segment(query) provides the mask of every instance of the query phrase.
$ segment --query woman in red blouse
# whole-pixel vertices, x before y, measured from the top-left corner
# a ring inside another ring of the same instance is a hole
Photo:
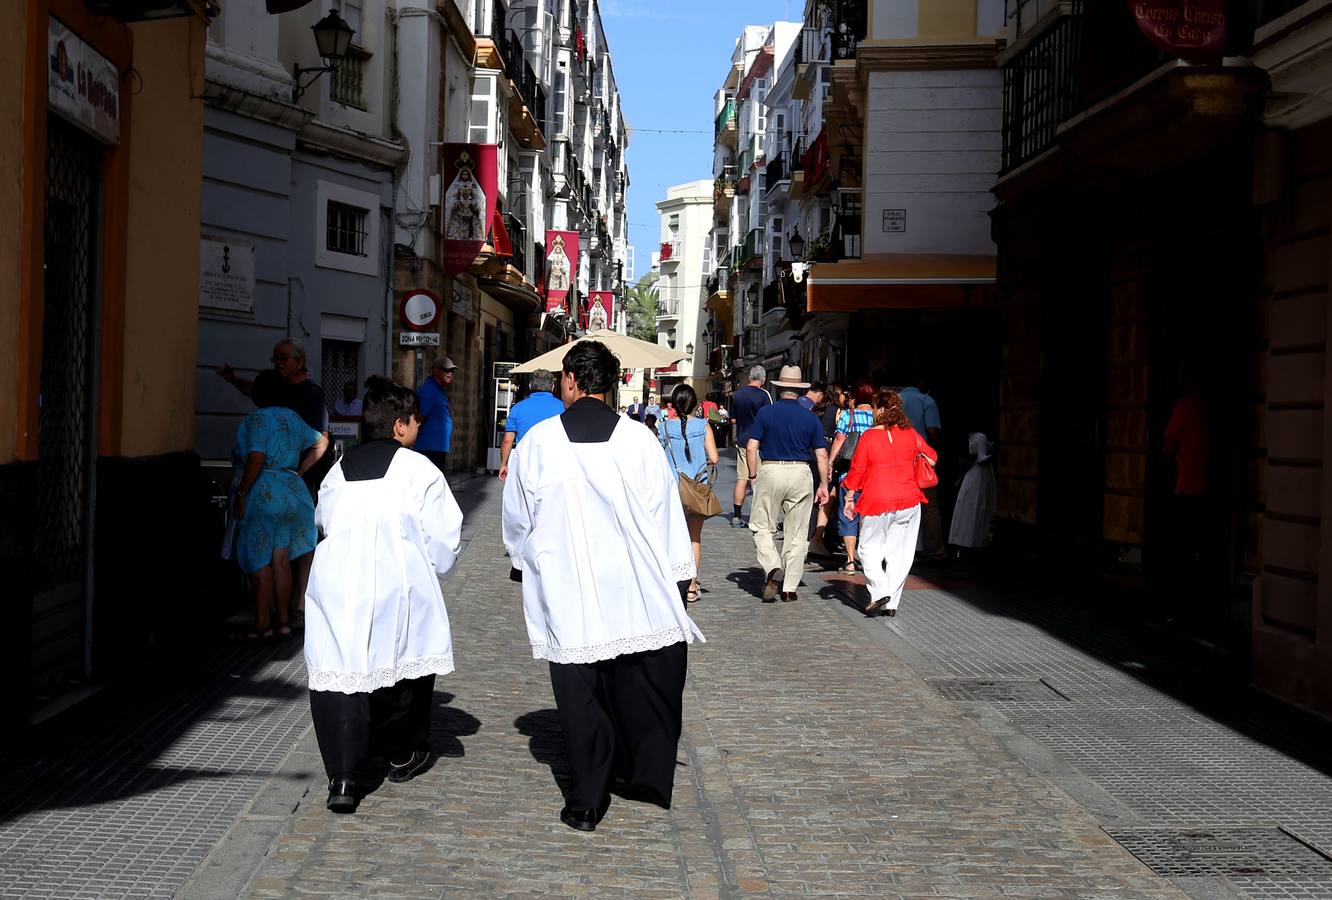
[[[843,482],[845,490],[844,513],[848,519],[854,514],[860,515],[859,551],[872,601],[864,611],[867,616],[896,614],[915,552],[920,521],[920,504],[927,502],[916,481],[915,464],[919,456],[932,466],[937,462],[937,454],[913,428],[903,409],[900,396],[894,391],[882,389],[877,393],[874,416],[875,426],[860,437],[847,475]]]

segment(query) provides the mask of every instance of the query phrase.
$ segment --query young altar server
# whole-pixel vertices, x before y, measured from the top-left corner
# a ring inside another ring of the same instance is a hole
[[[620,778],[620,788],[668,808],[671,802],[689,643],[704,638],[685,611],[684,596],[696,568],[674,473],[654,433],[608,406],[605,400],[620,372],[620,362],[601,341],[575,343],[564,358],[560,388],[566,411],[532,427],[511,457],[503,498],[503,538],[514,567],[522,571],[524,611],[534,658],[547,659],[573,781],[560,819],[574,829],[593,832],[608,808],[613,779]]]
[[[387,757],[389,782],[403,783],[428,768],[430,719],[435,675],[454,671],[451,635],[439,578],[452,567],[460,550],[462,514],[440,470],[424,456],[410,451],[419,427],[414,393],[383,377],[370,378],[363,404],[363,443],[347,452],[322,481],[315,521],[324,538],[315,553],[306,599],[305,659],[308,668],[312,717],[329,781],[328,809],[353,813],[357,803],[355,772],[375,748]]]

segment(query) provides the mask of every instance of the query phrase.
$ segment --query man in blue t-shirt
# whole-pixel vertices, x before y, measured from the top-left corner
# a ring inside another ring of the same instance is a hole
[[[768,375],[761,365],[755,365],[748,371],[748,384],[735,392],[731,406],[731,420],[734,430],[737,453],[737,477],[733,498],[733,514],[730,525],[736,528],[747,527],[742,515],[743,505],[753,472],[749,469],[746,450],[749,432],[760,410],[772,404],[772,398],[762,387]]]
[[[442,471],[446,472],[447,455],[450,451],[453,423],[447,390],[452,384],[457,367],[448,356],[434,360],[431,375],[417,390],[417,399],[420,415],[420,427],[414,449],[426,456]]]
[[[814,503],[823,504],[828,500],[829,462],[821,420],[798,402],[799,394],[811,386],[802,380],[798,366],[784,366],[774,385],[781,392],[779,401],[760,410],[748,431],[745,449],[749,471],[762,474],[755,480],[755,496],[749,529],[754,533],[758,562],[766,575],[762,601],[774,602],[779,594],[784,602],[795,601],[809,545],[802,528],[787,526],[780,555],[775,542],[779,513],[784,513],[789,523],[808,523]],[[811,455],[817,461],[818,484],[816,489],[809,465]]]
[[[529,379],[530,395],[511,408],[506,419],[505,430],[500,450],[499,479],[506,480],[508,471],[508,461],[513,449],[532,426],[546,419],[562,414],[565,409],[564,402],[554,395],[556,380],[554,373],[548,370],[538,369],[531,373]]]

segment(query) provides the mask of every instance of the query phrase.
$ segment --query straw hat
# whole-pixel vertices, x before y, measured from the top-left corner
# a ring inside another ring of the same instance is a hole
[[[777,387],[800,389],[808,389],[811,383],[802,381],[802,375],[800,367],[796,366],[783,366],[780,371],[780,376],[771,383]]]

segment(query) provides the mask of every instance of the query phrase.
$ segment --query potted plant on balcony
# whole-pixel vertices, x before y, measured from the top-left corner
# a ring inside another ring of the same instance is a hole
[[[833,262],[830,250],[833,230],[829,229],[810,241],[806,249],[805,258],[811,262]]]

